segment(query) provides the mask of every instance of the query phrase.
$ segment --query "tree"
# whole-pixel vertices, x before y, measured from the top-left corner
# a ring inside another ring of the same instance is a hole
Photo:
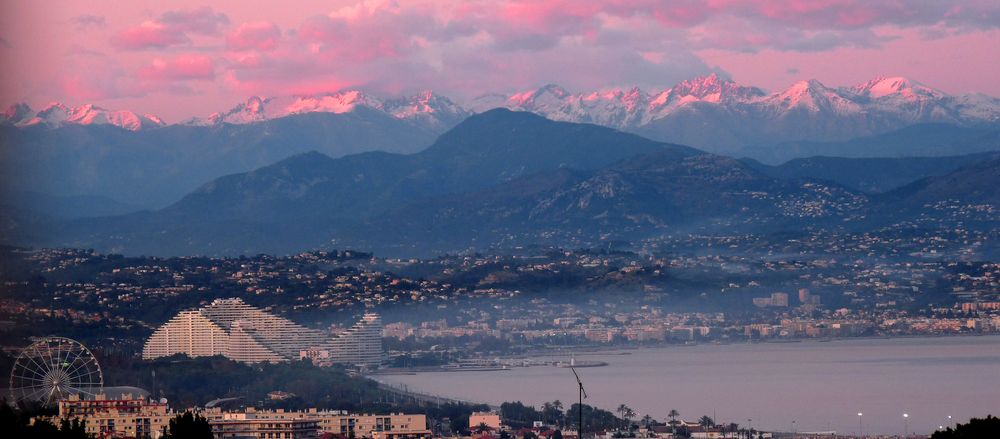
[[[69,420],[63,419],[60,424],[60,431],[59,438],[76,439],[87,439],[91,436],[86,433],[85,423],[78,419]]]
[[[675,409],[671,409],[668,414],[668,416],[671,420],[672,425],[673,424],[678,416],[679,416],[679,412]]]
[[[649,414],[645,414],[642,418],[643,425],[648,429],[650,425],[653,421],[653,419]]]
[[[628,409],[629,411],[629,408],[624,404],[620,404],[616,410],[619,416],[622,420],[623,421],[620,428],[624,430],[624,424],[625,414]]]
[[[164,438],[175,439],[214,439],[209,421],[200,415],[196,415],[189,411],[178,415],[169,421],[168,433]]]
[[[710,428],[715,426],[716,425],[714,420],[710,417],[706,415],[704,415],[698,421],[699,425],[705,428]]]
[[[968,423],[956,425],[954,429],[949,427],[945,430],[935,432],[930,439],[960,439],[983,438],[995,438],[1000,437],[1000,418],[988,414],[985,418],[972,418]]]
[[[554,431],[551,437],[551,439],[562,439],[562,434],[561,430],[558,430],[558,429]]]

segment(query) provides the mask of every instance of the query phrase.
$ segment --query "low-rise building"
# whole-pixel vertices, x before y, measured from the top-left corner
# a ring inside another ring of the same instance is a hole
[[[82,399],[79,394],[72,394],[68,398],[59,401],[57,418],[54,423],[58,425],[59,421],[77,419],[83,422],[86,433],[98,438],[120,437],[156,439],[162,436],[171,419],[175,414],[171,412],[165,402],[157,402],[127,393],[114,400],[105,394],[97,394],[94,399]]]
[[[224,413],[221,418],[210,419],[210,423],[214,437],[218,439],[251,439],[270,438],[293,439],[315,439],[319,436],[318,422],[313,419],[291,418],[272,416],[268,413],[242,412],[244,413]]]
[[[469,418],[469,428],[474,430],[483,425],[492,430],[499,430],[501,427],[501,420],[499,414],[494,412],[473,412]]]
[[[235,433],[248,431],[256,424],[267,424],[268,419],[273,424],[281,424],[290,434],[298,432],[301,436],[287,436],[291,438],[308,437],[304,431],[306,426],[299,424],[292,425],[285,421],[308,421],[315,424],[316,434],[329,433],[346,437],[378,439],[421,439],[431,437],[431,432],[427,426],[426,416],[422,414],[409,414],[397,413],[381,415],[353,414],[344,411],[311,409],[304,411],[266,410],[257,410],[251,407],[241,412],[225,412],[219,409],[208,409],[202,413],[213,426],[213,430],[222,433]],[[226,435],[220,437],[217,433],[217,438],[231,439],[241,437]],[[215,425],[221,425],[217,430]],[[272,436],[282,438],[286,436]],[[271,431],[260,431],[266,433]]]

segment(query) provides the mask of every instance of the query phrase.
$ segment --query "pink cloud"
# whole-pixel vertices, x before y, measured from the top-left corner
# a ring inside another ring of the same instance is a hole
[[[147,20],[135,26],[127,28],[113,36],[111,40],[112,45],[121,49],[133,50],[161,48],[190,43],[188,34],[215,35],[219,33],[221,27],[229,23],[226,14],[214,12],[209,6],[187,11],[167,11],[154,20]]]
[[[147,66],[139,70],[138,77],[145,80],[160,81],[203,80],[213,79],[215,75],[215,64],[209,56],[187,54],[168,59],[156,58]]]
[[[173,11],[148,11],[148,7],[67,7],[59,21],[44,14],[17,14],[42,20],[37,25],[5,28],[0,50],[10,53],[7,58],[32,60],[11,79],[10,95],[24,95],[22,84],[47,94],[59,80],[65,95],[98,97],[188,94],[285,94],[294,92],[333,91],[342,87],[362,87],[372,91],[396,92],[430,88],[459,98],[556,82],[573,90],[632,85],[659,89],[692,76],[722,70],[737,78],[752,68],[753,53],[783,60],[771,69],[783,75],[793,66],[810,75],[807,61],[825,53],[847,65],[875,63],[851,58],[849,53],[882,58],[878,71],[892,75],[925,58],[903,60],[888,52],[902,37],[921,46],[971,35],[997,45],[1000,34],[1000,5],[996,1],[804,0],[342,0],[331,11],[299,3],[246,5],[226,3]],[[63,54],[80,52],[64,40],[107,56],[107,60],[87,64],[66,60]],[[995,70],[986,58],[967,70],[988,75]],[[926,60],[953,52],[933,44],[938,52],[928,54]],[[46,29],[47,39],[37,38],[32,29]],[[40,59],[49,46],[60,47]],[[108,59],[117,63],[114,69],[105,67]],[[89,32],[71,32],[79,26]]]
[[[238,28],[227,35],[226,41],[228,49],[240,51],[252,49],[263,51],[268,51],[276,48],[281,37],[281,33],[278,27],[274,23],[266,22],[245,23],[241,24]]]
[[[154,21],[146,21],[137,26],[126,29],[116,35],[112,39],[112,44],[123,49],[133,50],[151,48],[163,48],[188,42],[189,40],[184,34],[161,23]]]

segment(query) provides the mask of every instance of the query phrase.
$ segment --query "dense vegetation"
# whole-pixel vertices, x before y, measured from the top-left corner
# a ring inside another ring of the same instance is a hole
[[[958,424],[954,429],[949,427],[945,430],[935,432],[930,439],[962,439],[985,438],[995,438],[1000,437],[1000,418],[988,414],[985,418],[972,418],[967,424]]]
[[[86,433],[84,424],[77,420],[70,421],[66,420],[62,421],[58,427],[46,421],[38,420],[31,422],[32,416],[53,415],[50,411],[43,410],[36,407],[30,407],[22,405],[15,411],[4,399],[0,404],[0,431],[6,437],[22,438],[61,439],[85,439],[89,437]]]
[[[158,398],[168,398],[172,407],[183,408],[203,405],[212,400],[222,398],[239,398],[240,404],[266,407],[279,403],[282,408],[299,409],[310,407],[351,410],[379,410],[387,398],[374,381],[348,375],[342,369],[318,367],[306,362],[248,365],[220,357],[189,358],[181,355],[150,361],[110,358],[103,365],[106,385],[133,385],[148,389]],[[278,402],[269,402],[267,394],[273,391],[293,393],[294,397]]]
[[[531,406],[527,406],[520,402],[507,402],[502,404],[500,408],[501,415],[507,424],[515,428],[530,427],[534,421],[542,421],[548,424],[566,428],[577,428],[580,412],[580,405],[576,403],[565,409],[561,401],[557,400],[550,403],[545,403],[540,411]],[[616,417],[612,412],[583,404],[582,409],[584,431],[591,431],[613,429],[621,427],[623,419]]]
[[[169,421],[169,425],[167,433],[162,439],[213,439],[213,435],[211,427],[207,419],[199,415],[192,414],[189,410],[179,415]]]

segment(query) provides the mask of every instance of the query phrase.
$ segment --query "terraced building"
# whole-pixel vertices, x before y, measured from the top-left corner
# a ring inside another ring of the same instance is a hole
[[[275,363],[307,358],[320,363],[338,363],[369,368],[377,367],[383,360],[381,320],[377,314],[369,313],[359,322],[341,334],[333,335],[323,331],[307,328],[249,305],[237,298],[216,300],[201,309],[183,311],[156,330],[146,343],[143,350],[143,359],[152,359],[179,354],[184,354],[192,357],[222,355],[233,360],[248,363]]]

